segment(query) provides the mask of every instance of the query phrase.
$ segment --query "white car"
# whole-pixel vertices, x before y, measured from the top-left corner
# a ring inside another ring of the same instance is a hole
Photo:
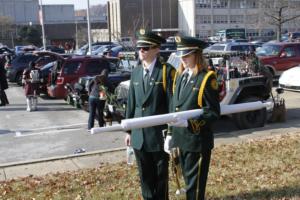
[[[280,87],[286,90],[297,91],[299,91],[300,93],[300,65],[297,66],[292,68],[291,68],[287,70],[282,73],[279,79],[279,87]]]

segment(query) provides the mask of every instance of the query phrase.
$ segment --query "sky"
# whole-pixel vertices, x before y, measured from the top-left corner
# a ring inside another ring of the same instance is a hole
[[[87,0],[58,0],[60,1],[54,0],[42,0],[42,3],[45,4],[74,4],[76,10],[77,9],[83,9],[87,8]],[[105,3],[109,0],[89,0],[90,4],[90,6],[92,5],[103,4],[107,4]]]

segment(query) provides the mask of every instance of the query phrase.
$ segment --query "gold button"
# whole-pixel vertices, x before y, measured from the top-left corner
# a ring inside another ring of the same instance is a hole
[[[179,111],[179,108],[177,107],[174,109],[177,111]]]
[[[146,110],[144,109],[146,108],[142,107],[142,111]]]

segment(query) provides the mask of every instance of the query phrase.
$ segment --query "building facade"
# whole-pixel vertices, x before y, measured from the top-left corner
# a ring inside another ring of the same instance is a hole
[[[74,5],[66,4],[59,4],[55,5],[43,5],[43,18],[45,30],[46,43],[49,44],[60,46],[70,42],[73,45],[80,43],[80,45],[87,42],[87,21],[86,17],[76,17],[75,14]],[[0,0],[0,42],[11,47],[18,44],[16,39],[18,30],[23,26],[34,26],[40,29],[41,27],[39,17],[39,0]],[[96,29],[107,28],[106,18],[103,15],[98,17],[91,17],[91,25],[92,29]]]
[[[110,24],[112,40],[117,40],[123,37],[130,37],[135,38],[136,31],[141,28],[155,30],[163,34],[170,34],[174,31],[177,32],[178,24],[178,2],[174,0],[109,0],[110,7]]]
[[[212,36],[218,31],[229,28],[245,28],[248,37],[256,38],[257,37],[274,37],[277,27],[268,23],[268,18],[265,13],[267,9],[272,9],[265,6],[265,2],[270,3],[271,6],[276,1],[264,0],[178,0],[178,15],[179,29],[181,33],[194,36],[201,38],[207,38],[208,36]],[[292,17],[300,14],[300,0],[288,0],[288,5],[289,7],[284,13],[284,17]],[[283,32],[298,31],[300,30],[300,18],[299,18],[283,24]],[[273,12],[274,16],[277,13]]]

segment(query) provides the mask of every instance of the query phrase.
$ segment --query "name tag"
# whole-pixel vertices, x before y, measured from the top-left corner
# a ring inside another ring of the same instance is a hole
[[[139,82],[134,82],[132,83],[136,86],[139,85]]]
[[[162,84],[164,83],[162,82],[155,82],[155,85]]]
[[[199,91],[199,88],[193,87],[193,89],[191,90],[195,91]]]

